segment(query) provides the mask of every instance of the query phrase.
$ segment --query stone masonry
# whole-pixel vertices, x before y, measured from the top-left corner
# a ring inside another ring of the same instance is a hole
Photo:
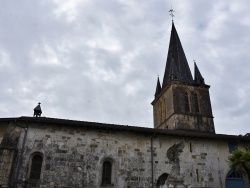
[[[18,187],[60,187],[83,187],[94,188],[105,187],[101,185],[102,162],[106,159],[112,160],[112,186],[108,187],[125,188],[147,188],[152,187],[152,177],[155,188],[158,177],[164,173],[170,174],[173,168],[173,164],[167,155],[169,148],[178,143],[183,143],[183,148],[178,157],[180,173],[183,178],[183,187],[225,187],[225,179],[226,175],[229,170],[226,160],[229,154],[226,140],[214,139],[207,139],[189,136],[175,136],[158,134],[154,134],[132,131],[102,129],[102,127],[96,128],[89,128],[78,126],[53,125],[48,123],[29,123],[26,140],[24,140],[25,131],[21,132],[18,146],[20,151],[24,142],[23,155],[18,174]],[[33,153],[41,153],[43,156],[42,172],[40,180],[36,182],[29,180],[30,161]],[[243,148],[247,142],[239,142],[239,147]],[[4,182],[2,178],[0,183]]]

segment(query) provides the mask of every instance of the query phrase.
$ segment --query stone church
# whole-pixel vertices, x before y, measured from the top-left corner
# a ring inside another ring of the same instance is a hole
[[[34,117],[0,118],[0,187],[15,187],[72,188],[176,188],[242,188],[249,186],[249,181],[243,174],[230,170],[227,161],[228,156],[236,149],[244,149],[250,146],[250,135],[227,135],[215,133],[212,110],[209,92],[209,88],[195,63],[194,78],[192,75],[174,23],[172,23],[172,27],[164,77],[161,84],[158,77],[155,95],[152,103],[153,107],[154,128],[149,128],[81,121],[41,117],[42,110],[40,104],[34,109]]]

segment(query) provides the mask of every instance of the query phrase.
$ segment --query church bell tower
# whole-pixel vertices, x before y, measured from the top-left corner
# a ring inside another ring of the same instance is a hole
[[[162,86],[161,86],[159,77],[156,86],[155,98],[151,104],[153,105],[154,128],[162,129],[189,131],[215,133],[209,91],[210,86],[205,84],[205,82],[195,62],[194,63],[194,79],[193,79],[187,60],[174,24],[172,21],[172,27],[169,46],[165,70]]]

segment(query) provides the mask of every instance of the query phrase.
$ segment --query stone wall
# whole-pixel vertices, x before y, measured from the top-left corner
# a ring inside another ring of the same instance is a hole
[[[17,144],[20,133],[22,129],[14,124],[2,123],[0,126],[0,187],[6,187],[10,184],[14,169],[14,165],[17,154]]]
[[[197,131],[215,133],[214,127],[213,118],[210,99],[209,95],[209,91],[207,86],[198,86],[196,85],[190,86],[186,83],[173,82],[166,88],[162,91],[161,95],[156,98],[153,102],[154,120],[154,127],[158,129],[167,129],[174,130],[172,129],[185,130],[195,130]],[[185,110],[184,94],[188,92],[189,111]],[[198,98],[197,104],[199,107],[198,113],[196,110],[196,105],[194,97],[196,95]],[[192,86],[193,90],[188,89]]]
[[[214,129],[213,118],[209,117],[199,116],[195,115],[179,114],[173,114],[173,115],[169,117],[167,121],[163,122],[158,128],[158,129],[181,130],[190,131],[194,130],[202,132],[208,132],[213,133],[214,131]]]
[[[171,85],[166,88],[165,88],[163,93],[159,96],[158,97],[153,104],[153,109],[154,115],[153,113],[154,121],[154,128],[159,128],[159,124],[160,125],[168,118],[174,113],[173,98],[173,94],[172,85]]]
[[[147,170],[150,168],[150,153],[150,138],[141,136],[137,138],[135,134],[129,134],[125,132],[114,132],[99,130],[99,131],[83,129],[80,128],[74,129],[56,126],[36,126],[29,128],[25,148],[25,156],[28,156],[23,162],[23,166],[20,172],[21,174],[20,179],[28,179],[28,168],[30,164],[30,156],[35,152],[41,152],[44,156],[43,172],[41,179],[40,186],[46,187],[50,186],[79,187],[99,187],[101,184],[101,177],[102,161],[105,159],[110,159],[113,161],[114,173],[115,178],[113,180],[114,187],[148,187],[148,179],[150,179],[150,171]]]
[[[16,155],[16,151],[11,149],[6,149],[0,148],[0,187],[8,187],[9,184],[11,180],[11,177],[13,173],[13,168],[14,162]]]
[[[1,123],[0,126],[0,145],[4,144],[2,142],[2,141],[6,134],[8,127],[8,123]]]
[[[102,168],[103,161],[107,159],[112,162],[112,186],[108,187],[127,188],[151,187],[152,172],[151,158],[153,156],[153,172],[154,186],[156,186],[157,179],[164,173],[170,174],[175,174],[175,177],[171,177],[169,184],[178,184],[183,187],[224,187],[226,173],[228,172],[228,166],[226,162],[227,156],[229,155],[227,142],[215,140],[175,137],[159,135],[152,138],[150,135],[125,131],[114,131],[99,129],[89,129],[78,127],[77,128],[53,125],[47,125],[38,124],[29,126],[24,152],[25,157],[22,162],[19,175],[20,187],[26,185],[36,187],[89,187],[96,188],[108,186],[101,186]],[[31,156],[35,153],[41,153],[43,157],[42,174],[39,182],[34,182],[28,181]],[[180,143],[183,143],[183,149],[169,150]],[[171,156],[176,158],[171,161]],[[151,148],[151,138],[153,144]],[[153,152],[151,156],[151,149]]]

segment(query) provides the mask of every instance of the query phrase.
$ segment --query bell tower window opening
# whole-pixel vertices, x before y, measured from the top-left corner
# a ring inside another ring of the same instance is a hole
[[[190,112],[189,101],[189,96],[187,92],[185,92],[184,95],[184,106],[185,112]]]
[[[30,171],[29,179],[39,180],[40,178],[42,166],[43,159],[42,155],[38,154],[35,154],[32,158],[31,164]]]
[[[110,185],[111,183],[112,167],[112,165],[110,161],[104,161],[103,165],[102,174],[102,185]]]
[[[195,112],[199,113],[200,112],[199,105],[198,95],[195,93],[194,94],[194,102]]]
[[[159,125],[161,123],[162,119],[161,105],[161,102],[159,100],[158,105],[158,115],[159,115],[158,119]]]
[[[166,107],[167,103],[167,99],[165,97],[164,100],[164,119],[166,119],[167,109],[167,105]]]
[[[161,122],[164,122],[165,118],[165,113],[166,115],[165,110],[165,100],[163,99],[161,103],[161,114],[162,112],[161,119],[162,117]]]

